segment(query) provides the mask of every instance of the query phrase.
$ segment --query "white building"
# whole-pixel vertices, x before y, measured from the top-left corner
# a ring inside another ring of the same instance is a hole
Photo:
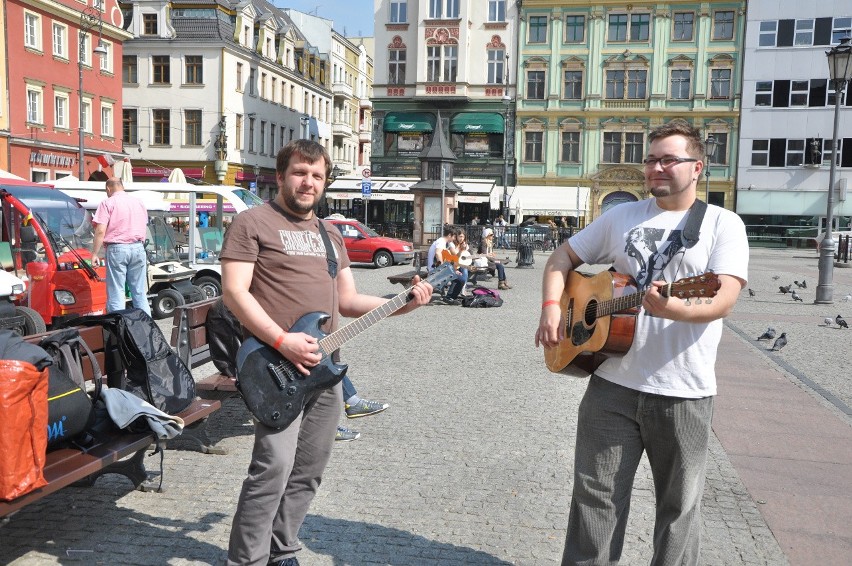
[[[742,115],[737,187],[737,211],[749,227],[750,236],[758,238],[787,238],[814,236],[826,217],[830,159],[835,158],[838,166],[835,218],[840,229],[848,229],[852,206],[845,189],[852,161],[852,99],[846,92],[845,100],[841,100],[838,150],[832,147],[835,98],[829,75],[826,52],[852,31],[852,0],[822,0],[816,3],[780,0],[750,0],[748,4],[743,83]],[[804,231],[800,227],[814,227]]]

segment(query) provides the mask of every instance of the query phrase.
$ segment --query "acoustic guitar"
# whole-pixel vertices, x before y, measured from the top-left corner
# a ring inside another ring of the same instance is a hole
[[[560,300],[560,307],[565,318],[565,337],[557,346],[544,346],[545,363],[549,371],[579,377],[588,377],[608,356],[626,353],[632,344],[635,330],[635,322],[646,291],[640,291],[633,277],[608,270],[594,275],[572,270],[568,275],[564,292]],[[697,302],[714,297],[722,285],[716,274],[709,272],[698,276],[679,280],[661,289],[663,297],[678,297],[686,300],[688,305],[693,298]]]
[[[237,354],[237,387],[250,412],[264,425],[278,429],[286,428],[303,410],[306,402],[315,391],[332,387],[342,380],[349,366],[333,362],[331,355],[347,342],[371,326],[389,316],[407,304],[411,298],[407,289],[400,294],[330,334],[326,334],[321,327],[331,316],[322,312],[312,312],[301,317],[290,327],[289,332],[302,332],[318,338],[319,352],[322,357],[318,365],[311,368],[309,375],[302,374],[293,364],[276,350],[255,338],[250,338],[243,342]],[[455,275],[452,264],[444,264],[426,279],[433,287],[439,287],[448,283]]]

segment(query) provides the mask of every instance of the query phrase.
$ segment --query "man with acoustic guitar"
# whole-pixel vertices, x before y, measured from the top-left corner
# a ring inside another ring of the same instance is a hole
[[[543,273],[542,311],[534,342],[545,347],[546,360],[564,344],[572,346],[594,335],[596,325],[616,324],[614,314],[595,321],[596,306],[574,312],[579,302],[567,282],[581,277],[573,271],[582,264],[613,266],[615,274],[602,273],[594,277],[631,276],[638,290],[638,314],[627,316],[617,307],[612,310],[634,323],[632,342],[620,355],[609,356],[594,370],[578,411],[573,493],[562,564],[614,564],[621,556],[633,481],[643,450],[647,455],[655,482],[656,508],[652,564],[695,565],[699,561],[701,521],[700,513],[716,384],[714,365],[723,327],[722,319],[730,313],[747,279],[749,249],[743,222],[732,212],[697,200],[697,182],[704,168],[704,146],[699,131],[683,120],[673,120],[649,132],[649,152],[644,162],[645,184],[654,198],[614,206],[552,253]],[[683,278],[714,281],[712,287],[682,294],[700,299],[682,301],[673,282]]]
[[[314,210],[324,193],[332,163],[324,147],[313,141],[297,139],[280,150],[276,160],[277,197],[270,202],[237,215],[230,226],[221,251],[224,302],[248,332],[307,376],[326,358],[321,354],[317,337],[291,328],[308,313],[325,313],[323,331],[335,330],[340,316],[358,317],[388,302],[383,298],[358,294],[340,231],[315,217]],[[251,464],[243,484],[230,536],[227,564],[298,566],[297,551],[301,549],[298,534],[332,451],[342,400],[340,380],[334,385],[311,394],[293,421],[282,429],[257,422]],[[406,302],[395,313],[408,312],[430,301],[432,286],[416,279]],[[250,381],[239,369],[245,342],[237,358],[239,381]],[[273,381],[268,375],[254,378]],[[295,389],[295,382],[281,390]],[[245,383],[240,392],[246,397]]]

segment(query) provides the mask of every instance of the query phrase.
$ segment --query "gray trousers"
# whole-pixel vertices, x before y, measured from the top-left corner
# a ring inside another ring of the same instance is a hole
[[[284,430],[276,430],[255,422],[255,438],[252,457],[247,476],[243,483],[230,535],[227,566],[254,565],[265,566],[268,562],[293,556],[301,548],[298,533],[321,481],[322,474],[329,460],[342,407],[341,384],[322,391],[308,404],[300,417]]]
[[[562,565],[602,565],[617,564],[621,556],[634,478],[643,450],[647,453],[654,481],[656,500],[653,565],[694,565],[698,563],[700,544],[700,506],[704,488],[709,437],[713,410],[713,397],[686,399],[644,393],[620,386],[593,375],[579,407],[572,502]]]

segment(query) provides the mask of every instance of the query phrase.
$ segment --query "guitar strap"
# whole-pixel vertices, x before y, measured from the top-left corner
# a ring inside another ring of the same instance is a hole
[[[700,228],[707,209],[707,204],[700,199],[696,199],[691,209],[684,229],[681,234],[682,243],[684,248],[688,249],[694,246],[699,240]]]

